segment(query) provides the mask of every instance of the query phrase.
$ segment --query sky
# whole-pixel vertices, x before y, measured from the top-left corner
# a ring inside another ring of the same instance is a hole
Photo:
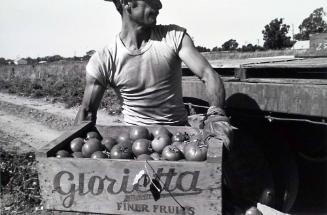
[[[34,58],[54,55],[58,54],[65,57],[82,56],[89,50],[97,50],[109,43],[120,30],[121,26],[121,19],[113,4],[102,0],[0,0],[0,56],[10,60],[20,57],[30,57]],[[186,28],[194,41],[195,45],[204,46],[211,49],[216,46],[220,47],[225,42],[230,39],[236,39],[241,46],[249,43],[263,45],[262,34],[265,25],[275,18],[284,18],[284,23],[291,25],[289,37],[293,32],[298,34],[298,26],[302,23],[303,19],[309,16],[316,8],[323,7],[327,12],[327,0],[213,0],[161,0],[163,5],[157,20],[157,24],[176,24]]]

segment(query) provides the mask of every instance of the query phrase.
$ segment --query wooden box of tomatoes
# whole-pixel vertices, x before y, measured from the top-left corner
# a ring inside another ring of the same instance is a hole
[[[84,124],[74,127],[39,150],[37,154],[38,170],[41,192],[45,209],[54,210],[114,214],[183,214],[188,215],[197,214],[202,215],[221,214],[221,208],[222,144],[218,139],[212,138],[203,139],[200,130],[191,127],[155,126],[151,127],[129,126],[100,126],[92,127],[92,123],[86,122]]]

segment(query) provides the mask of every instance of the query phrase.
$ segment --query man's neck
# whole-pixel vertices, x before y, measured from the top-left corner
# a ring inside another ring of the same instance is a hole
[[[148,28],[131,23],[130,22],[126,23],[127,22],[123,23],[121,31],[119,35],[121,40],[124,44],[127,49],[132,50],[136,50],[140,49],[146,45],[149,40],[151,36],[151,28]]]

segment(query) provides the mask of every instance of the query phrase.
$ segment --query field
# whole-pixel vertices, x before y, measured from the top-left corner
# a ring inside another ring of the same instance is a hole
[[[51,102],[64,102],[68,108],[80,105],[83,95],[85,84],[85,62],[59,62],[57,63],[34,65],[3,66],[0,67],[0,91],[15,94],[22,96],[29,96],[35,98],[43,98]],[[109,114],[120,114],[120,107],[118,99],[112,89],[108,89],[105,94],[100,107],[101,108],[105,107]]]

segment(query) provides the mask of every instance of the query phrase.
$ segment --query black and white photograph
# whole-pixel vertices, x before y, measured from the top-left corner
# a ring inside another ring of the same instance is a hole
[[[91,215],[95,214],[126,215],[327,215],[327,0],[273,0],[222,0],[218,1],[200,0],[0,0],[0,214],[63,215]]]

